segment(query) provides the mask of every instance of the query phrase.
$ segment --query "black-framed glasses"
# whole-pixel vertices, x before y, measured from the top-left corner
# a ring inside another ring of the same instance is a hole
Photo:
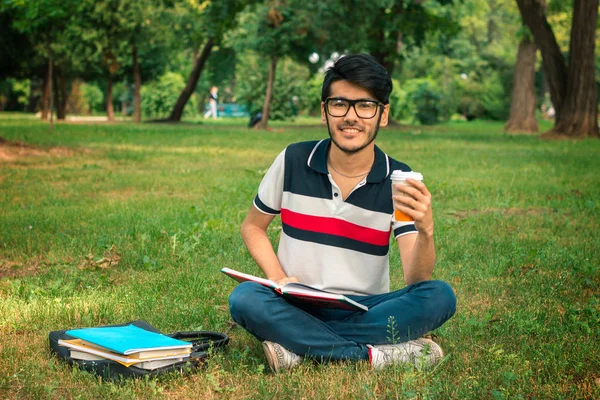
[[[328,114],[334,117],[342,117],[346,116],[351,106],[353,107],[357,116],[363,119],[371,119],[375,116],[379,107],[383,108],[383,104],[377,101],[365,99],[351,100],[340,98],[327,98],[325,101],[325,108]]]

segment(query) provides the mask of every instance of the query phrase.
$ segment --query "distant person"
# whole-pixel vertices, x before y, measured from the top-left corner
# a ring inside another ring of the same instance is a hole
[[[233,320],[261,341],[270,369],[281,371],[298,366],[305,358],[318,361],[341,360],[367,360],[375,369],[398,363],[410,363],[420,366],[435,364],[444,356],[440,346],[423,335],[439,327],[455,313],[456,295],[446,282],[431,279],[436,259],[431,194],[422,181],[408,180],[406,186],[394,185],[405,195],[392,197],[390,173],[395,170],[410,171],[409,166],[386,155],[375,143],[379,127],[387,125],[390,111],[389,96],[392,90],[392,81],[386,69],[368,54],[358,54],[341,57],[325,72],[321,97],[321,117],[328,130],[329,139],[291,144],[278,155],[263,178],[254,201],[241,227],[241,234],[248,251],[267,278],[281,285],[287,282],[302,282],[320,289],[341,293],[370,308],[365,312],[326,309],[294,303],[254,281],[238,284],[228,299]],[[399,250],[401,262],[391,267],[402,267],[406,287],[390,291],[389,253],[394,247]],[[278,214],[281,218],[281,230],[277,254],[273,249],[267,228]],[[394,209],[408,215],[407,220],[395,220]]]
[[[208,118],[208,117],[212,116],[213,120],[217,118],[217,114],[218,94],[218,89],[215,85],[210,89],[208,98],[209,102],[209,110],[204,114],[204,118]]]

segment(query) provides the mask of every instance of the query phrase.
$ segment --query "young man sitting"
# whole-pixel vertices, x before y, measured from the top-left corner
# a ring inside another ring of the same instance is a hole
[[[326,309],[292,303],[265,287],[253,282],[240,283],[229,297],[230,312],[234,320],[261,341],[269,364],[274,371],[290,369],[306,358],[322,361],[335,360],[369,360],[374,369],[400,362],[428,365],[435,364],[444,355],[438,344],[421,336],[440,326],[454,314],[457,300],[451,288],[446,282],[430,280],[435,265],[434,230],[430,192],[422,181],[408,180],[408,186],[398,186],[405,196],[392,196],[390,175],[394,170],[411,171],[407,165],[391,158],[374,144],[379,128],[387,125],[390,111],[389,98],[393,83],[386,70],[369,55],[359,54],[341,57],[325,74],[322,90],[321,116],[328,129],[330,139],[292,144],[279,154],[262,180],[253,204],[242,225],[241,234],[249,252],[267,278],[281,284],[298,281],[322,289],[342,294],[370,308],[367,312]],[[389,292],[389,254],[390,234],[395,238],[400,254],[406,288]],[[281,216],[282,229],[277,255],[267,235],[267,228],[277,214]],[[411,217],[411,222],[396,221],[393,216],[394,208]]]

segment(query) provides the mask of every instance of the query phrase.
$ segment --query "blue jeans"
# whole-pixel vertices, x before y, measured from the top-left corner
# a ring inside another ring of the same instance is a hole
[[[272,341],[297,354],[323,361],[348,359],[355,360],[368,359],[367,343],[372,345],[404,342],[420,337],[424,334],[440,326],[454,314],[456,307],[456,298],[450,286],[442,281],[422,281],[393,292],[383,294],[364,296],[350,295],[346,296],[370,308],[367,312],[359,312],[316,308],[290,302],[270,289],[254,282],[243,282],[234,289],[229,298],[230,311],[234,321],[260,340]]]

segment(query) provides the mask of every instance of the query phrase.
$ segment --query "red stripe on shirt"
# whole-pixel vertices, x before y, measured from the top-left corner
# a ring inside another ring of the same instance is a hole
[[[281,219],[283,223],[295,228],[303,230],[339,236],[378,246],[384,246],[388,245],[390,231],[382,231],[357,225],[346,221],[334,218],[314,216],[298,213],[281,208]]]

